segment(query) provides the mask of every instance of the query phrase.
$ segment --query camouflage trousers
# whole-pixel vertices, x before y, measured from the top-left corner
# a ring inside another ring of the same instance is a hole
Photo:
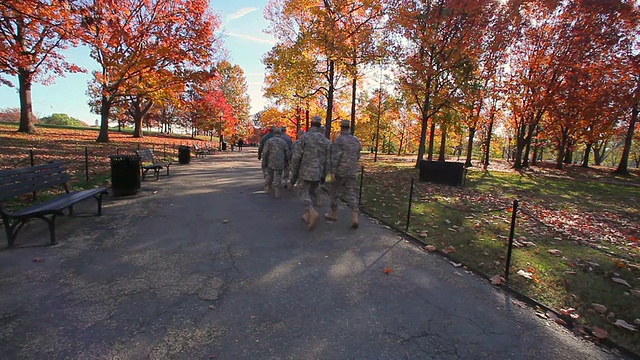
[[[274,188],[281,188],[282,186],[282,178],[283,170],[266,169],[265,184],[266,186],[270,186]]]
[[[316,190],[319,185],[319,181],[310,181],[300,180],[296,183],[298,188],[300,198],[303,202],[306,210],[310,209],[316,201]]]
[[[343,194],[349,208],[353,211],[358,211],[358,201],[357,196],[358,184],[357,177],[347,177],[343,178],[339,177],[335,177],[332,182],[330,188],[330,206],[332,210],[336,210],[338,206],[339,195]]]

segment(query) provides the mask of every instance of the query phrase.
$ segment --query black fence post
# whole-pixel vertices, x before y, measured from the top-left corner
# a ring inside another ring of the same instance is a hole
[[[116,155],[119,155],[119,148],[116,144]]]
[[[137,146],[137,150],[140,150],[140,144],[138,141]]]
[[[364,168],[364,166],[362,166],[361,169],[361,173],[360,182],[359,191],[358,204],[361,205],[362,190],[363,186]]]
[[[165,159],[167,158],[166,145],[166,143],[163,143],[163,155]]]
[[[514,238],[516,222],[516,217],[518,205],[518,200],[516,199],[513,203],[512,213],[511,224],[509,239],[508,250],[506,262],[505,274],[504,278],[507,283],[509,275],[511,259],[513,247]]]
[[[36,165],[35,164],[34,154],[33,149],[31,149],[29,150],[30,164],[32,166]]]
[[[89,181],[89,169],[88,152],[88,148],[85,146],[84,150],[85,154],[85,166],[86,182],[88,185]]]
[[[409,201],[407,215],[407,219],[406,223],[405,232],[407,232],[409,231],[411,212],[412,205],[412,201],[414,186],[414,179],[415,178],[411,177],[411,184],[409,197]]]

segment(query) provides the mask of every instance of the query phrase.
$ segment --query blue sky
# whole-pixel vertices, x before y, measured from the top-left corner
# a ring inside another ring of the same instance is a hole
[[[251,99],[252,113],[262,110],[266,102],[262,97],[261,89],[264,78],[264,67],[261,62],[262,55],[270,50],[275,43],[273,37],[262,32],[269,24],[263,17],[263,9],[269,0],[210,0],[211,7],[220,15],[225,36],[225,46],[229,53],[229,59],[232,64],[237,64],[244,70],[248,85]],[[89,56],[89,50],[83,47],[67,50],[65,54],[67,59],[87,69],[87,74],[68,74],[64,77],[57,78],[54,84],[46,86],[38,84],[33,85],[32,93],[33,109],[36,116],[40,117],[47,116],[53,113],[65,113],[93,125],[99,116],[90,112],[86,94],[87,84],[91,77],[91,71],[96,68],[96,64]],[[0,84],[0,109],[10,107],[19,108],[19,99],[17,90]],[[17,85],[17,77],[13,82]]]

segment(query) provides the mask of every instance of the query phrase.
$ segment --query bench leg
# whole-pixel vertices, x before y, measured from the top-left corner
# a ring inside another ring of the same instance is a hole
[[[3,223],[3,224],[8,242],[8,247],[12,247],[14,243],[15,239],[15,235],[14,237],[13,232],[14,227],[11,223],[8,217],[3,215],[2,217]]]
[[[160,169],[156,169],[158,168],[154,169],[154,170],[156,177],[157,182],[159,179]]]
[[[97,200],[98,206],[98,214],[96,215],[101,216],[102,214],[102,199],[103,193],[99,193],[101,194],[95,196],[93,197]]]

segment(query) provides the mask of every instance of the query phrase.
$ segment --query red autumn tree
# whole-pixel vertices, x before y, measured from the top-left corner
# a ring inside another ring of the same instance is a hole
[[[100,132],[97,141],[108,142],[108,131],[109,113],[111,106],[125,96],[140,95],[141,87],[143,93],[160,87],[152,84],[164,79],[174,81],[172,77],[179,73],[200,69],[206,70],[211,67],[212,59],[221,51],[220,42],[214,33],[219,27],[219,20],[209,9],[209,3],[205,0],[180,0],[176,1],[164,0],[87,0],[82,4],[84,40],[91,49],[91,55],[99,64],[100,70],[94,72],[94,81],[98,84],[101,121]]]
[[[62,76],[67,72],[79,72],[84,71],[79,67],[66,61],[61,52],[70,45],[75,45],[78,37],[74,34],[75,22],[75,16],[70,2],[60,1],[32,0],[3,0],[0,4],[0,84],[14,86],[9,77],[17,76],[21,110],[19,132],[35,133],[34,120],[32,108],[32,83],[36,81],[46,84],[51,83],[54,76]]]

